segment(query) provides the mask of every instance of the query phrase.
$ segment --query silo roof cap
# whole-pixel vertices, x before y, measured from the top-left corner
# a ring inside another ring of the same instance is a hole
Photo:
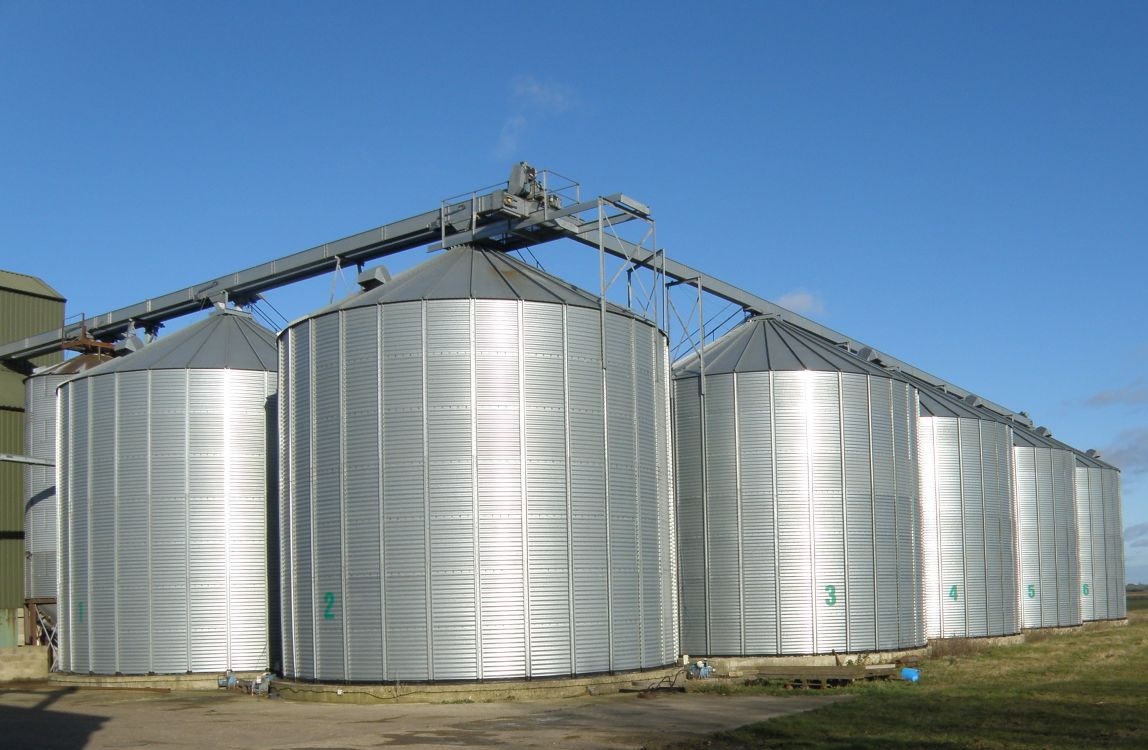
[[[249,313],[226,308],[215,310],[205,319],[161,338],[133,353],[110,361],[78,375],[75,379],[115,372],[179,369],[226,369],[277,372],[278,366],[276,338],[272,332],[255,322]]]
[[[462,245],[441,253],[385,282],[307,315],[305,319],[340,310],[402,302],[425,300],[497,299],[545,302],[586,308],[599,309],[599,297],[502,252]],[[632,317],[640,317],[626,308],[607,301],[607,310]]]
[[[51,376],[69,376],[85,372],[112,360],[112,356],[107,354],[93,353],[84,353],[57,364],[37,369],[30,377]]]
[[[853,373],[879,376],[888,379],[897,379],[894,374],[847,351],[829,341],[807,333],[781,320],[763,316],[755,316],[737,326],[704,348],[705,372],[709,374],[772,371],[799,371],[806,370]],[[673,367],[678,377],[698,374],[701,357],[696,351],[679,360]]]

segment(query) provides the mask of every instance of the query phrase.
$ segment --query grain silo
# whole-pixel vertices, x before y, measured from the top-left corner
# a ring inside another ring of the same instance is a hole
[[[165,337],[139,351],[76,376],[59,386],[59,484],[61,541],[60,590],[61,665],[64,671],[101,674],[183,673],[265,669],[268,664],[267,517],[267,401],[276,388],[275,336],[242,312],[220,308],[200,322]]]
[[[1019,591],[1022,627],[1027,629],[1074,626],[1082,624],[1077,521],[1075,503],[1075,474],[1076,454],[1066,446],[1054,440],[1045,428],[1030,429],[1014,424],[1014,486],[1018,523]]]
[[[57,593],[57,563],[58,549],[56,473],[57,387],[68,379],[108,361],[111,356],[95,353],[85,353],[55,365],[37,370],[25,380],[25,455],[36,459],[51,462],[52,466],[32,465],[25,467],[25,510],[24,514],[25,542],[25,597],[34,600],[55,600]]]
[[[371,682],[532,678],[660,667],[678,655],[668,412],[668,359],[666,337],[653,324],[502,253],[459,246],[401,275],[294,323],[280,335],[281,536],[284,674],[303,680]]]
[[[1077,456],[1075,472],[1077,520],[1079,539],[1082,620],[1087,621],[1125,618],[1126,604],[1121,491],[1119,470],[1103,461],[1093,452]]]
[[[916,389],[868,362],[778,320],[756,316],[674,366],[675,438],[683,650],[692,655],[795,655],[882,651],[920,647],[926,643],[921,598],[920,529],[916,457],[918,406]]]
[[[1016,522],[1013,491],[1013,440],[1011,427],[1002,421],[992,420],[970,404],[919,383],[921,414],[919,425],[919,456],[922,515],[926,628],[929,638],[976,637],[1010,635],[1020,632],[1017,592]]]

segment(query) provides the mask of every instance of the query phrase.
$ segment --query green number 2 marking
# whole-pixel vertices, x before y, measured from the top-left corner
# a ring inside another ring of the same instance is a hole
[[[1084,596],[1088,596],[1090,592],[1090,588],[1088,583],[1083,583],[1082,586],[1082,592]]]
[[[333,607],[335,602],[335,594],[329,591],[324,593],[324,600],[326,605],[323,616],[324,619],[334,619],[335,615],[333,611]]]
[[[1035,586],[1032,584],[1028,584],[1026,591],[1028,598],[1035,598],[1036,594]]]
[[[958,598],[958,588],[955,584],[949,589],[948,596],[951,600],[956,601]]]
[[[837,603],[836,585],[825,585],[825,592],[827,596],[824,603],[828,606],[833,606]]]

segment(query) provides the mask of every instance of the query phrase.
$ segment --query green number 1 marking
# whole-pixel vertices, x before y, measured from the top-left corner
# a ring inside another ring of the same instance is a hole
[[[1084,596],[1088,596],[1090,592],[1090,588],[1088,583],[1083,583],[1082,586],[1082,592]]]
[[[836,586],[834,585],[826,585],[825,590],[827,597],[824,602],[828,606],[833,606],[837,603]]]
[[[958,600],[958,589],[956,585],[952,585],[948,593],[949,598],[954,601]]]
[[[333,608],[335,601],[335,594],[329,591],[324,593],[324,599],[326,606],[323,615],[324,619],[334,619],[335,615],[334,616]]]
[[[1028,584],[1026,591],[1028,598],[1035,598],[1036,594],[1035,586],[1032,584]]]

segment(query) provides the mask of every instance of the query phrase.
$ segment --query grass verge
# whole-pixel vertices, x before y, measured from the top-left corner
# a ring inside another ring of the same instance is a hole
[[[1019,645],[992,647],[966,654],[935,657],[923,662],[921,683],[866,683],[844,690],[855,697],[814,711],[780,718],[681,744],[673,747],[730,750],[737,748],[880,748],[887,750],[918,748],[994,750],[1000,748],[1075,750],[1082,748],[1148,749],[1148,608],[1130,606],[1128,627],[1089,626]]]

